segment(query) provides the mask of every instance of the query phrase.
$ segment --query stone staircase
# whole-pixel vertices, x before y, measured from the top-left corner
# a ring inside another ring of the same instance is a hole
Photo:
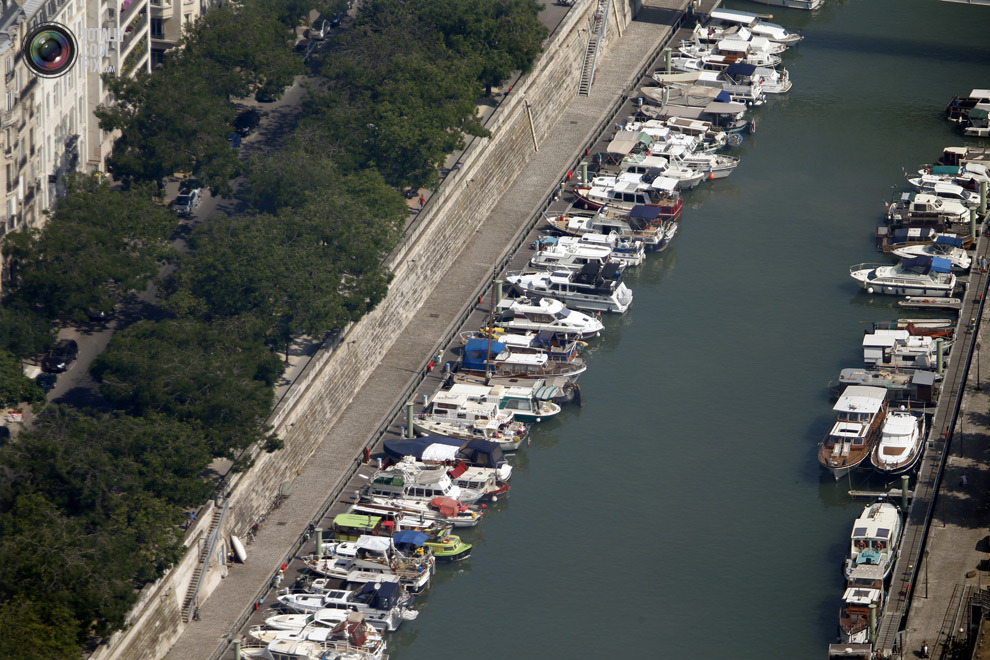
[[[223,507],[214,507],[213,516],[205,535],[205,542],[202,543],[199,556],[199,564],[193,572],[181,610],[182,621],[189,622],[193,613],[202,577],[208,568],[216,543],[224,516],[229,508],[226,501]]]
[[[589,96],[593,84],[598,55],[599,46],[607,33],[608,15],[612,0],[597,0],[598,6],[594,14],[579,85],[579,96]]]

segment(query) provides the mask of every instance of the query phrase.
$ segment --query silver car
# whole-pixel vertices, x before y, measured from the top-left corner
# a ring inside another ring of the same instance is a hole
[[[190,216],[201,200],[202,192],[201,188],[189,188],[181,190],[179,194],[173,202],[173,209],[181,216]]]

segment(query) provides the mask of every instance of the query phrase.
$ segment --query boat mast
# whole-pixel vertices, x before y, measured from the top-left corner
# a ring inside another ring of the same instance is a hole
[[[494,324],[493,317],[496,295],[497,280],[495,279],[493,274],[491,293],[491,298],[487,328],[487,346],[485,360],[485,381],[486,385],[490,385],[490,371],[494,371],[490,356],[491,350],[492,339],[494,332]]]

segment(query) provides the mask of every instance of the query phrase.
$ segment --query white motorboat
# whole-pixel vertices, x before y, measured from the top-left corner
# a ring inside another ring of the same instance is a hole
[[[956,184],[969,191],[978,192],[982,182],[990,182],[990,171],[983,163],[967,163],[962,165],[936,165],[923,168],[917,171],[916,175],[907,175],[908,182],[917,179],[931,181],[939,181]]]
[[[661,156],[650,153],[640,153],[627,156],[619,165],[621,171],[623,175],[629,174],[638,175],[643,182],[648,182],[654,187],[671,194],[674,189],[680,190],[692,188],[705,179],[705,174],[686,166],[673,156]],[[674,183],[666,182],[664,178],[674,179]]]
[[[293,639],[277,639],[269,643],[257,642],[247,642],[241,646],[242,656],[246,658],[254,658],[258,660],[327,660],[331,658],[335,660],[384,660],[388,656],[371,653],[362,649],[353,648],[349,649],[343,648],[336,644],[328,644],[316,641]]]
[[[397,578],[400,585],[411,593],[420,593],[428,587],[433,574],[434,560],[430,555],[406,556],[394,546],[390,537],[361,535],[356,541],[339,541],[323,543],[322,556],[311,556],[306,559],[307,568],[312,572],[323,576],[356,584],[378,583],[390,578]],[[313,611],[331,606],[326,604],[320,605],[307,599],[309,608],[301,611]],[[441,471],[446,477],[446,471],[441,468],[429,472]]]
[[[721,64],[720,69],[735,63],[744,63],[760,66],[776,66],[782,62],[778,47],[772,46],[770,41],[764,37],[757,37],[753,36],[748,40],[732,37],[719,40],[713,43],[702,43],[697,39],[690,41],[682,40],[678,49],[681,56]],[[681,69],[686,71],[697,70],[695,67]],[[672,68],[679,68],[672,60]]]
[[[930,297],[939,298],[950,297],[956,285],[956,276],[951,273],[952,266],[950,260],[939,257],[920,256],[902,260],[896,266],[863,263],[850,267],[850,276],[860,283],[861,287],[871,293],[879,293],[891,295]]]
[[[558,269],[579,270],[588,264],[603,266],[607,263],[612,262],[612,248],[608,246],[596,245],[587,242],[573,241],[561,243],[557,240],[544,242],[540,240],[538,249],[530,259],[529,265],[538,269],[547,269],[554,270]],[[627,265],[621,261],[614,261],[623,268]]]
[[[862,341],[864,366],[871,368],[892,368],[904,370],[933,370],[937,368],[939,340],[930,336],[915,335],[904,329],[877,329],[872,332],[865,333]],[[942,339],[943,356],[947,355],[949,343]],[[948,359],[943,357],[943,364],[948,364]]]
[[[886,579],[894,565],[902,532],[902,523],[900,513],[894,505],[888,502],[876,502],[865,507],[860,516],[854,523],[851,535],[849,554],[844,564],[844,575],[848,580],[857,566],[868,565],[878,566],[882,579]]]
[[[602,322],[596,318],[569,308],[559,301],[551,298],[543,297],[538,299],[522,298],[511,299],[505,298],[496,306],[494,320],[495,325],[511,331],[551,331],[563,336],[587,338],[599,335],[604,327]]]
[[[846,388],[833,408],[836,413],[835,421],[818,446],[818,459],[822,467],[830,471],[836,480],[844,476],[868,458],[877,438],[886,410],[886,390],[879,387],[851,386]]]
[[[622,238],[640,241],[646,250],[658,252],[665,250],[678,230],[678,223],[663,218],[661,211],[654,207],[642,206],[633,208],[628,214],[615,214],[606,209],[602,209],[593,214],[569,212],[558,216],[546,217],[547,223],[556,230],[569,235],[578,236],[588,233],[613,234]]]
[[[439,497],[460,501],[466,504],[472,504],[482,498],[482,493],[467,490],[457,486],[449,476],[444,466],[425,468],[416,467],[414,458],[407,463],[411,457],[406,457],[395,465],[376,471],[367,484],[361,491],[361,499],[370,500],[376,499],[401,500],[423,504]]]
[[[705,152],[692,152],[683,145],[668,142],[662,149],[650,153],[660,154],[684,167],[699,173],[709,180],[724,178],[733,172],[739,163],[739,157],[731,157]]]
[[[383,634],[367,621],[362,612],[339,610],[344,619],[331,623],[329,619],[317,620],[298,629],[271,628],[264,626],[252,626],[248,632],[249,636],[264,643],[269,643],[279,639],[321,642],[327,651],[347,651],[355,649],[363,650],[375,658],[380,658],[384,654],[385,644]],[[293,615],[307,617],[312,615]]]
[[[256,627],[260,630],[297,631],[307,628],[313,629],[322,628],[334,629],[341,621],[346,621],[353,610],[332,608],[327,608],[314,612],[282,614],[273,615],[266,618],[262,625]]]
[[[977,208],[980,202],[980,192],[969,190],[942,177],[929,174],[922,174],[916,177],[907,178],[908,183],[918,191],[928,193],[942,199],[949,199],[957,201],[970,209]]]
[[[703,70],[699,72],[698,80],[693,85],[697,87],[707,87],[712,89],[723,90],[729,94],[729,100],[749,106],[761,106],[765,100],[765,95],[762,88],[762,82],[759,76],[755,76],[756,66],[743,63],[735,63],[723,70]]]
[[[734,64],[737,59],[731,56],[713,55],[694,57],[683,55],[672,59],[672,65],[675,69],[687,72],[694,71],[721,71]],[[787,69],[778,70],[772,66],[761,66],[757,65],[754,71],[754,75],[759,82],[764,94],[782,94],[787,92],[793,87]]]
[[[900,198],[887,205],[887,211],[888,219],[893,222],[901,222],[925,220],[936,220],[951,223],[969,223],[970,210],[960,201],[938,197],[932,194],[924,193],[903,193]]]
[[[465,375],[484,379],[489,384],[541,383],[560,390],[558,397],[586,371],[584,360],[575,356],[580,344],[568,342],[564,351],[555,354],[552,360],[549,350],[535,345],[539,337],[523,342],[516,341],[514,345],[501,342],[497,336],[488,336],[482,332],[480,336],[466,339],[456,378]],[[457,430],[461,434],[471,433],[471,437],[491,436],[493,427],[495,435],[504,436],[505,428],[517,433],[524,425],[515,419],[510,426],[506,426],[508,413],[500,413],[497,427],[495,418],[486,419],[490,411],[479,407],[480,417],[468,409],[457,411],[455,419],[449,405],[453,401],[445,401],[441,409],[433,412],[435,420],[446,426],[465,424],[467,419],[474,419],[488,426],[483,429]],[[469,397],[467,402],[485,406],[494,400],[483,396],[479,401]],[[497,441],[504,447],[511,439],[501,437]],[[467,437],[464,435],[455,435],[451,437]],[[544,334],[543,339],[550,339]]]
[[[414,528],[417,520],[423,521],[425,526],[437,522],[458,528],[476,527],[483,517],[485,504],[479,507],[467,505],[453,499],[441,497],[425,502],[383,497],[371,497],[351,507],[353,512],[367,515],[380,516],[388,520],[395,521],[397,527]]]
[[[950,262],[952,271],[963,272],[970,270],[972,262],[971,257],[963,247],[963,240],[957,236],[944,234],[934,234],[934,242],[922,245],[909,245],[895,249],[890,253],[902,259],[910,259],[916,257],[938,257],[946,259]]]
[[[449,391],[470,393],[476,396],[497,401],[500,409],[511,412],[516,420],[528,423],[539,422],[554,416],[561,411],[560,406],[551,400],[559,397],[558,388],[546,385],[544,379],[534,379],[525,384],[504,385],[500,384],[486,384],[466,382],[456,382]],[[514,335],[500,334],[499,337],[501,341],[507,340]],[[509,477],[500,474],[499,478],[506,482]],[[507,472],[511,475],[511,467],[506,465]]]
[[[641,241],[622,237],[616,234],[605,234],[590,232],[579,236],[541,236],[534,245],[535,249],[557,246],[565,250],[570,250],[580,246],[588,246],[601,248],[610,250],[610,260],[629,266],[641,265],[645,259],[645,250]]]
[[[507,276],[505,281],[519,288],[524,295],[545,296],[557,299],[569,306],[584,310],[623,313],[627,311],[633,300],[633,294],[619,279],[620,274],[615,264],[607,264],[602,269],[588,264],[580,271],[559,270],[520,274]]]
[[[888,411],[881,432],[880,440],[871,454],[871,462],[877,471],[885,475],[895,475],[905,473],[913,468],[923,453],[923,444],[925,433],[925,419],[923,413],[914,412],[902,407],[898,410]]]
[[[653,141],[649,146],[650,153],[657,153],[658,143],[670,142],[684,145],[690,153],[713,153],[727,145],[728,141],[728,136],[725,131],[715,126],[711,122],[679,117],[671,117],[665,120],[651,119],[640,121],[628,120],[625,125],[631,129],[645,132],[651,136]]]
[[[515,419],[511,411],[499,410],[499,402],[495,397],[479,396],[471,393],[442,390],[434,394],[424,409],[414,417],[414,430],[423,435],[440,435],[464,440],[481,439],[496,443],[502,451],[515,451],[529,439],[529,425]],[[529,359],[533,369],[543,369],[542,374],[546,376],[546,366],[549,362],[545,355],[517,356],[513,369]],[[437,493],[434,495],[459,499],[469,504],[474,503],[478,498],[468,494]],[[469,340],[481,346],[472,350],[487,351],[487,340]],[[500,374],[504,377],[520,376],[518,371],[504,371]],[[584,371],[583,362],[578,370],[577,366],[571,370],[576,374]],[[502,345],[493,341],[499,354]],[[480,356],[480,363],[484,367],[484,357]],[[553,366],[562,367],[562,363],[555,362]],[[541,358],[542,364],[534,363]],[[494,377],[500,373],[496,371]]]
[[[648,206],[656,209],[658,217],[675,221],[679,218],[683,203],[679,196],[673,197],[649,183],[642,182],[639,177],[634,175],[625,175],[619,177],[601,176],[593,178],[588,185],[576,185],[573,189],[574,196],[590,210],[597,210],[607,205],[614,209],[629,211],[638,206]]]
[[[396,631],[403,621],[415,619],[417,613],[410,608],[411,600],[393,578],[368,583],[356,590],[332,589],[319,593],[300,592],[279,594],[276,599],[284,608],[302,614],[304,617],[269,617],[264,623],[270,627],[287,630],[300,629],[304,626],[310,626],[317,621],[331,621],[334,617],[327,611],[350,612],[360,612],[368,623],[380,630]],[[307,566],[325,563],[329,564],[333,558],[329,557],[318,560],[311,557],[306,559]]]
[[[699,24],[694,30],[694,35],[703,40],[718,40],[734,34],[739,34],[744,31],[748,34],[764,37],[773,42],[785,46],[796,43],[802,39],[800,35],[789,31],[777,24],[764,21],[759,15],[750,12],[722,9],[717,9],[709,12],[709,20],[703,25]]]

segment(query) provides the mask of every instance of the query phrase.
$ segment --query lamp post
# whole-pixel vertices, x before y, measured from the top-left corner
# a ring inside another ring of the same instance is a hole
[[[975,388],[976,392],[981,390],[980,369],[980,349],[981,343],[979,339],[975,342],[976,360],[976,366],[977,378]]]
[[[925,593],[924,598],[927,599],[928,597],[928,568],[930,549],[926,547],[925,552]]]

